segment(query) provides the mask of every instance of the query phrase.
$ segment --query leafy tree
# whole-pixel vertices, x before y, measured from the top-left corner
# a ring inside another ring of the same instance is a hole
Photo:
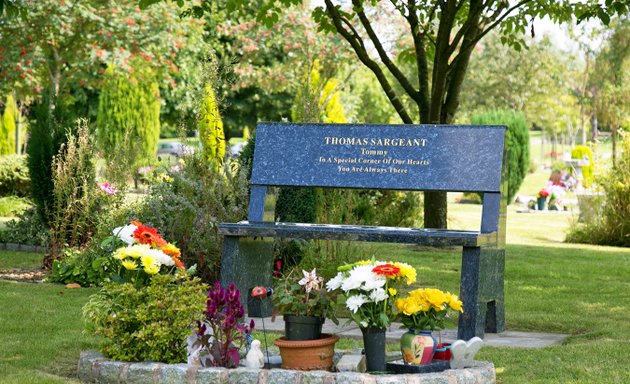
[[[2,122],[1,126],[2,137],[0,137],[0,155],[7,155],[16,153],[15,141],[16,133],[15,117],[17,114],[17,107],[13,95],[9,94],[6,99],[4,112],[2,116]]]
[[[198,125],[200,140],[202,144],[204,157],[207,161],[215,163],[218,166],[222,165],[225,157],[226,143],[223,125],[216,97],[212,86],[208,84],[206,87],[206,92],[203,104],[201,110]]]
[[[605,6],[593,1],[571,3],[567,2],[549,4],[531,0],[525,0],[517,2],[468,0],[452,1],[353,0],[349,2],[325,0],[324,4],[314,8],[313,15],[322,30],[340,35],[352,48],[359,60],[372,71],[402,121],[406,124],[419,123],[452,123],[460,101],[461,86],[464,82],[472,53],[477,43],[493,30],[499,30],[502,42],[518,50],[524,48],[523,35],[534,18],[547,16],[557,22],[570,22],[575,15],[579,21],[594,17],[602,19],[605,23],[609,22],[611,14],[627,12],[630,8],[626,1],[607,1]],[[303,3],[301,0],[265,0],[252,3],[244,0],[227,0],[227,7],[236,11],[255,7],[258,11],[258,18],[270,26],[275,24],[290,5]],[[446,228],[447,207],[446,192],[427,192],[425,196],[425,227]],[[400,25],[400,42],[409,42],[408,46],[395,46],[396,50],[390,49],[389,41],[382,31],[390,31]],[[415,70],[411,73],[404,73],[394,58],[398,54],[400,59],[414,62]],[[207,0],[190,8],[190,13],[199,14],[211,8],[212,1]],[[403,95],[411,102],[406,104]],[[155,1],[143,1],[144,5]],[[384,23],[391,28],[382,28]]]
[[[152,70],[143,66],[142,62],[136,62],[133,72],[129,75],[123,75],[116,72],[113,66],[108,68],[99,99],[99,106],[96,124],[99,146],[102,153],[109,165],[120,161],[133,167],[152,162],[156,154],[160,128],[159,116],[160,104],[160,96],[158,87]],[[115,168],[110,168],[111,173]],[[119,177],[112,175],[115,179]]]

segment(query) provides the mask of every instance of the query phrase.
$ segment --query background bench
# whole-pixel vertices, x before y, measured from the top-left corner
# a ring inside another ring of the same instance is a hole
[[[464,304],[464,313],[459,316],[458,338],[467,340],[475,336],[483,337],[484,332],[502,332],[504,328],[504,259],[507,179],[505,175],[504,146],[505,126],[371,125],[301,124],[287,123],[262,123],[257,126],[248,221],[220,224],[219,233],[225,236],[221,270],[221,282],[226,285],[232,280],[243,293],[255,285],[270,285],[272,273],[272,248],[270,244],[253,238],[285,238],[407,243],[428,246],[462,246],[462,263],[460,297]],[[483,192],[483,209],[479,231],[347,225],[263,222],[267,186],[287,186],[439,191]]]

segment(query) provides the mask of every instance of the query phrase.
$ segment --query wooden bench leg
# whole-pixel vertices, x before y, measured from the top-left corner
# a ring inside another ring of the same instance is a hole
[[[221,263],[221,273],[220,282],[222,286],[227,287],[232,281],[241,293],[241,301],[247,312],[247,306],[251,288],[258,286],[270,287],[272,283],[273,262],[272,258],[273,246],[273,242],[267,240],[242,237],[224,236],[223,251]],[[263,305],[256,317],[271,315],[271,305],[268,299],[261,303],[256,303]]]
[[[462,264],[460,298],[464,304],[464,313],[459,315],[458,334],[458,339],[468,340],[474,336],[483,337],[486,332],[498,333],[504,331],[504,284],[503,280],[504,266],[504,250],[493,248],[464,247],[462,257]]]

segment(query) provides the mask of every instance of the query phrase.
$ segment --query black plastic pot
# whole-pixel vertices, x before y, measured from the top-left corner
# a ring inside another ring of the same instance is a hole
[[[285,327],[285,337],[289,340],[313,340],[320,339],[322,334],[322,328],[325,318],[312,316],[302,316],[284,315]]]

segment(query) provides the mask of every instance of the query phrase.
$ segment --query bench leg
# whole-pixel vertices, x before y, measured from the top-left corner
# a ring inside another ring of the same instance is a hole
[[[504,331],[504,250],[493,248],[464,247],[462,257],[462,264],[460,298],[464,304],[464,313],[459,315],[458,334],[458,339],[468,340],[474,336],[483,337],[486,332],[498,333]]]
[[[223,251],[221,263],[221,271],[220,284],[226,288],[232,281],[241,293],[241,302],[251,317],[271,316],[271,304],[269,298],[262,301],[250,298],[250,289],[256,286],[270,287],[272,283],[273,259],[272,261],[273,242],[261,239],[255,240],[251,238],[224,236]],[[256,313],[250,313],[253,305],[257,306]]]

